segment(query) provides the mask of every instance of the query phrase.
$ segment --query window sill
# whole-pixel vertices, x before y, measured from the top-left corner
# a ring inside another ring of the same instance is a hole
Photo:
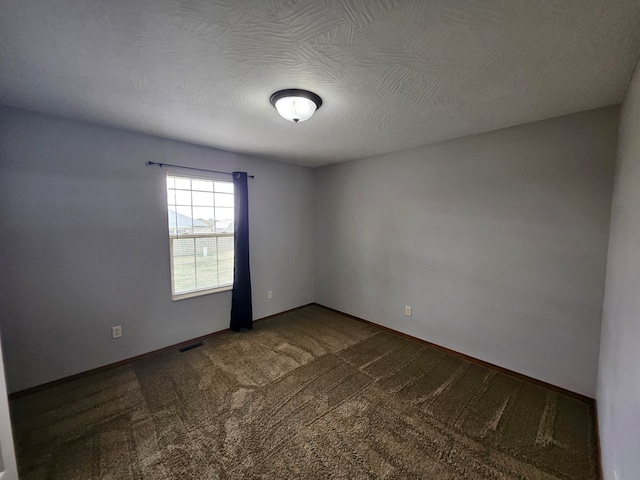
[[[181,294],[176,295],[172,295],[172,301],[179,301],[191,298],[214,294],[233,290],[232,284],[227,286],[212,289],[192,292]]]

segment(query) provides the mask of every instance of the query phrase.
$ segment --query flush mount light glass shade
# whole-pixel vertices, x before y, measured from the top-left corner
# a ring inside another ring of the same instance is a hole
[[[308,120],[313,114],[317,108],[315,103],[308,99],[303,97],[285,97],[276,101],[275,106],[281,116],[287,120],[295,122],[304,121]]]
[[[296,123],[308,120],[322,104],[321,98],[317,95],[308,91],[296,89],[289,89],[276,92],[272,95],[270,100],[272,105],[276,108],[279,114],[285,119]]]

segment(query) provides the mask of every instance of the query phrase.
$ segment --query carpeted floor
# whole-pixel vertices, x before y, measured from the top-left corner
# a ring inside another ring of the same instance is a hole
[[[596,451],[591,406],[581,401],[514,378],[316,306],[310,306],[256,323],[252,332],[226,333],[207,340],[203,346],[184,353],[168,352],[17,399],[11,403],[21,479],[110,479],[370,479],[597,479]]]

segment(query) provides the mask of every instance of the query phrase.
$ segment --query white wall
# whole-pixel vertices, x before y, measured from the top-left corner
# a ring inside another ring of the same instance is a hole
[[[171,303],[170,296],[164,177],[167,170],[144,166],[148,160],[228,170],[241,169],[257,176],[250,181],[252,266],[255,319],[315,301],[592,397],[595,389],[618,109],[606,108],[319,169],[310,169],[7,108],[0,110],[0,245],[0,315],[10,392],[20,390],[228,327],[230,292]],[[123,324],[124,338],[112,341],[109,327]],[[404,305],[413,305],[413,318],[403,316]],[[273,301],[266,300],[267,289],[275,291]]]
[[[617,135],[618,108],[613,107],[557,118],[323,168],[316,170],[316,298],[317,302],[591,397],[595,395],[609,220]],[[404,305],[413,306],[413,317],[404,317]]]
[[[146,161],[167,162],[225,171],[244,170],[255,176],[250,182],[250,229],[254,319],[313,302],[313,170],[152,137],[10,109],[0,109],[0,242],[3,251],[0,260],[0,317],[9,391],[16,391],[140,354],[229,327],[230,292],[171,302],[167,230],[165,169],[145,166]],[[110,335],[111,325],[123,325],[124,338],[112,340]],[[266,301],[267,290],[273,290],[273,300]]]
[[[640,68],[638,66],[622,108],[616,178],[613,201],[601,343],[597,398],[604,474],[607,480],[632,480],[640,477],[640,260]]]

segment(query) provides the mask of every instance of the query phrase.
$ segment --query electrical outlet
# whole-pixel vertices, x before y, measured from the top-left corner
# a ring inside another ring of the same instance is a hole
[[[118,338],[122,337],[122,327],[120,326],[113,326],[112,329],[112,338]]]
[[[405,306],[405,316],[412,316],[412,307],[410,306]]]
[[[272,291],[268,291],[267,294],[267,299],[272,299],[273,297],[273,293]]]

